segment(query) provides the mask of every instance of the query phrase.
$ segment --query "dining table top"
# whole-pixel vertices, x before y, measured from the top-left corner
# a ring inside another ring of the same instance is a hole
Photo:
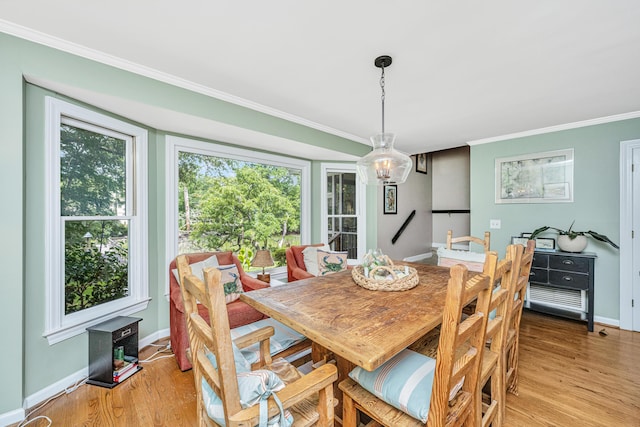
[[[419,282],[416,287],[403,291],[371,291],[360,286],[353,280],[351,269],[324,276],[308,278],[278,286],[242,293],[240,299],[260,311],[301,333],[328,350],[369,371],[375,369],[440,324],[445,304],[449,274],[449,268],[416,263],[402,262],[418,271]]]

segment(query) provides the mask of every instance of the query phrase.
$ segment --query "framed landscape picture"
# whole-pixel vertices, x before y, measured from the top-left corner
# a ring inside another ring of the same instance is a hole
[[[495,162],[495,203],[501,204],[506,203],[550,203],[573,202],[573,179],[574,149],[569,149],[527,154],[513,157],[497,158]]]

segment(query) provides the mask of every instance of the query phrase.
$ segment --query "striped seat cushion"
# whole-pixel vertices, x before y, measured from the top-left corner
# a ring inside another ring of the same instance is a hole
[[[411,350],[405,349],[374,371],[367,371],[360,367],[356,367],[349,373],[350,377],[368,391],[396,408],[425,423],[428,417],[436,364],[436,360]],[[464,379],[451,390],[449,397],[451,400],[461,388]]]
[[[232,329],[231,332],[232,339],[245,335],[250,332],[254,331],[267,326],[272,326],[274,329],[274,334],[270,339],[270,353],[272,356],[288,348],[305,340],[305,336],[301,334],[281,323],[271,318],[267,318],[242,326]],[[255,343],[248,347],[241,349],[242,354],[247,361],[252,364],[258,361],[260,352],[259,343]]]
[[[276,374],[268,370],[261,370],[251,371],[244,358],[234,345],[234,355],[237,373],[240,401],[242,408],[246,408],[261,403],[261,417],[266,418],[266,399],[274,393],[283,389],[285,385]],[[203,377],[201,384],[205,408],[209,417],[217,424],[221,426],[226,426],[222,401]],[[281,408],[281,413],[269,419],[266,425],[274,427],[290,427],[294,421],[290,412]],[[213,367],[217,367],[215,356],[207,351],[207,357]]]

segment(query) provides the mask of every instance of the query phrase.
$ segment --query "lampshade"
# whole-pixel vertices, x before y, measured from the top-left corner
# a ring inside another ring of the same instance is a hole
[[[374,149],[356,163],[357,171],[362,182],[368,185],[380,185],[392,183],[401,183],[405,182],[412,168],[412,161],[410,157],[394,149],[393,147],[395,135],[390,133],[383,133],[370,138]]]
[[[393,63],[391,56],[379,56],[374,62],[375,66],[382,69],[380,83],[382,91],[381,102],[382,100],[382,133],[372,137],[373,151],[362,158],[356,163],[357,172],[362,182],[368,185],[380,185],[392,183],[396,183],[400,184],[405,182],[412,168],[412,161],[410,157],[394,149],[395,134],[390,133],[386,133],[384,125],[385,78],[384,69]]]
[[[269,250],[258,250],[250,265],[253,267],[266,267],[274,265],[274,261]]]

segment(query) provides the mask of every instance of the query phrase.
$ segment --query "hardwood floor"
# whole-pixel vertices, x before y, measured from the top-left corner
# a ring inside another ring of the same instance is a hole
[[[634,333],[596,324],[595,333],[587,333],[586,324],[525,311],[521,331],[519,396],[508,394],[505,427],[565,426],[598,427],[640,426],[640,333]],[[61,396],[28,416],[47,415],[55,426],[195,426],[195,395],[192,372],[180,372],[173,357],[143,364],[145,368],[112,390],[85,384],[74,392]],[[141,352],[141,360],[156,352],[158,348],[148,347]],[[28,425],[42,427],[49,425],[46,420],[40,419]],[[607,335],[599,334],[603,328]]]

